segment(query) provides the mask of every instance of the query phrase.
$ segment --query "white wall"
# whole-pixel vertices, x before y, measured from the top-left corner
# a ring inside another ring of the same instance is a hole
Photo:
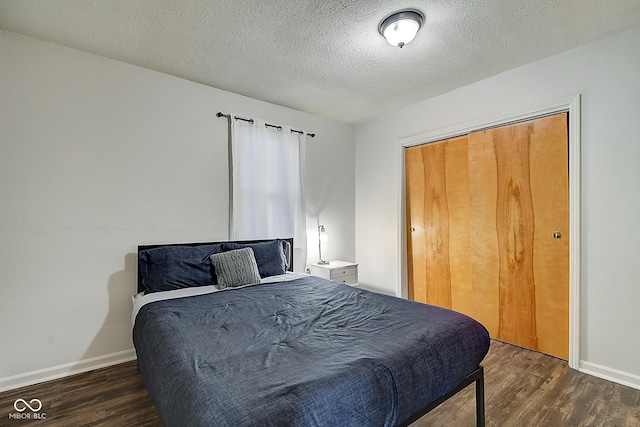
[[[227,120],[214,117],[217,111],[231,112],[317,133],[307,144],[307,192],[309,206],[331,232],[331,243],[325,250],[325,258],[354,259],[355,140],[353,126],[259,101],[123,63],[0,31],[0,347],[0,389],[132,357],[130,301],[136,286],[136,248],[138,244],[222,240],[228,237],[228,183]],[[311,241],[311,261],[318,249]],[[309,226],[315,230],[315,216]]]
[[[640,231],[640,142],[640,28],[506,72],[395,112],[375,117],[358,125],[356,131],[356,250],[360,279],[364,286],[395,294],[401,280],[400,244],[401,198],[401,138],[471,122],[507,111],[518,110],[576,93],[582,93],[582,256],[581,365],[584,370],[640,388],[640,274],[638,270]]]

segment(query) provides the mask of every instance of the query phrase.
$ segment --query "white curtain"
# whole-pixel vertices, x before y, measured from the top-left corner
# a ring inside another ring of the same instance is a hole
[[[293,133],[288,125],[280,128],[267,127],[264,121],[254,119],[253,123],[237,119],[231,114],[231,194],[230,239],[235,240],[282,238],[294,237],[294,271],[304,271],[306,264],[306,212],[304,198],[304,183],[305,134]]]

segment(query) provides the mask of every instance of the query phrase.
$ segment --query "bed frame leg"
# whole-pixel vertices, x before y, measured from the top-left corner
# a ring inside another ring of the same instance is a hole
[[[480,366],[480,375],[476,382],[476,427],[485,427],[485,409],[484,386],[484,381],[483,368],[484,367]]]
[[[431,402],[426,408],[417,412],[398,426],[407,427],[451,397],[475,382],[476,388],[476,427],[485,427],[485,413],[484,390],[484,368],[480,365],[470,374],[456,387],[435,401]]]

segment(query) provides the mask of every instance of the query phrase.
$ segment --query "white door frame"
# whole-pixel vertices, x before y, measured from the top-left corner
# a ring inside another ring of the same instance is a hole
[[[404,148],[452,138],[480,130],[532,119],[537,117],[564,112],[569,112],[569,227],[569,243],[570,247],[569,266],[569,367],[579,370],[580,354],[580,299],[581,245],[580,241],[581,229],[581,94],[574,94],[542,103],[537,105],[514,109],[462,123],[402,138],[399,152],[400,160],[400,215],[399,264],[402,268],[398,288],[395,294],[408,299],[407,245]]]

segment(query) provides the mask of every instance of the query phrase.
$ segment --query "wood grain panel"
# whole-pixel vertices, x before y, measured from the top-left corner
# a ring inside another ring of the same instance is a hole
[[[442,307],[451,308],[451,286],[450,282],[448,210],[444,172],[445,168],[445,145],[441,143],[436,143],[420,147],[417,156],[419,160],[410,164],[420,164],[421,171],[419,175],[421,179],[415,181],[415,187],[409,186],[410,202],[411,206],[420,206],[420,211],[411,209],[412,214],[409,219],[411,226],[411,238],[414,249],[412,266],[414,283],[421,287],[424,283],[424,294],[420,295],[413,293],[417,301],[437,305]],[[417,204],[417,195],[422,195]]]
[[[471,291],[470,270],[468,261],[469,247],[468,222],[468,203],[467,136],[444,141],[410,148],[405,151],[407,202],[407,222],[409,226],[409,267],[410,299],[453,309],[453,299],[457,310],[470,313],[472,304],[463,295]],[[450,218],[450,203],[454,208],[454,217]],[[457,284],[452,286],[452,279]]]
[[[405,180],[406,198],[406,219],[409,229],[407,233],[409,299],[420,302],[426,303],[426,265],[427,261],[426,252],[426,243],[422,235],[424,227],[424,204],[419,202],[425,198],[425,170],[422,157],[422,145],[405,149],[405,170],[406,176]]]
[[[426,302],[443,307],[451,308],[451,285],[449,251],[449,211],[447,198],[445,169],[446,143],[437,143],[424,146],[421,154],[425,170],[425,188],[423,228],[427,260],[426,267]]]
[[[533,203],[535,207],[535,227],[533,264],[536,294],[536,316],[538,335],[538,350],[564,359],[568,359],[569,343],[569,234],[568,147],[568,114],[564,113],[533,121],[530,137],[532,150],[530,154],[531,174],[531,191]],[[558,230],[562,235],[561,239],[555,240],[552,234]]]
[[[531,123],[524,123],[494,129],[487,132],[492,136],[495,155],[497,160],[498,190],[496,221],[500,262],[499,277],[499,290],[500,308],[498,338],[531,349],[537,349],[536,308],[534,275],[533,266],[534,210],[530,188],[529,155],[530,141],[528,137]]]
[[[469,135],[406,149],[407,222],[410,227],[408,243],[409,293],[411,299],[453,309],[470,315],[483,323],[493,337],[528,348],[541,351],[566,359],[568,355],[569,242],[568,235],[568,130],[566,113],[473,133]],[[558,240],[552,237],[557,230],[565,237]]]
[[[568,358],[568,239],[553,240],[553,231],[559,231],[568,237],[568,132],[566,115],[562,114],[470,134],[469,139],[469,155],[471,182],[471,208],[472,268],[474,299],[485,306],[474,305],[474,316],[486,325],[493,337],[528,348],[545,352],[564,359]],[[497,282],[497,295],[494,287]]]
[[[451,289],[451,309],[473,316],[473,301],[470,297],[473,293],[473,285],[471,273],[470,252],[471,253],[469,198],[469,173],[468,150],[468,138],[465,136],[448,140],[446,144],[445,170],[446,182],[445,180],[448,206],[449,232],[449,258]]]
[[[493,151],[493,140],[488,132],[479,132],[469,135],[469,159],[470,191],[470,228],[471,250],[470,260],[472,273],[474,318],[481,322],[488,330],[492,337],[498,337],[500,313],[499,286],[499,276],[500,256],[497,231],[495,225],[497,213],[497,167],[496,158]]]

